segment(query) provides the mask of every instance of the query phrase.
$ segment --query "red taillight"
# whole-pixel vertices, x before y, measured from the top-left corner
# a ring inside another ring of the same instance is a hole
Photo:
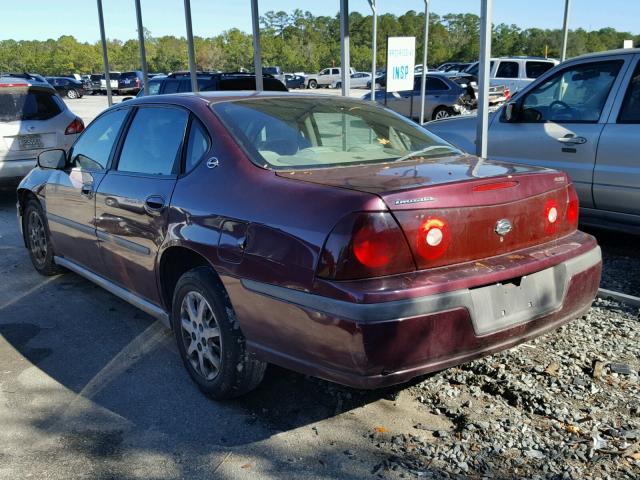
[[[65,131],[65,135],[77,134],[82,132],[83,131],[85,127],[83,122],[80,118],[76,117],[66,128]]]
[[[139,78],[137,78],[135,79],[136,87],[139,87],[140,86],[140,82]]]
[[[404,235],[392,215],[386,212],[352,214],[344,218],[336,225],[325,243],[318,269],[319,277],[341,280],[367,278],[407,272],[415,270],[415,265]]]
[[[510,100],[511,99],[511,95],[509,87],[504,89],[504,94],[506,101]]]
[[[439,218],[434,217],[430,217],[422,223],[416,234],[416,244],[417,250],[421,257],[427,260],[434,260],[440,258],[447,250],[449,246],[451,235],[447,222]]]
[[[577,226],[578,222],[579,214],[579,202],[577,194],[573,185],[571,183],[568,187],[568,202],[567,206],[566,215],[567,222],[571,225]]]
[[[0,87],[27,87],[32,86],[28,83],[2,83],[1,85],[0,83]]]

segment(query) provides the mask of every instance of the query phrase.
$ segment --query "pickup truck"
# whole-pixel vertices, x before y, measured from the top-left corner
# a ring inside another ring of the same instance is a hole
[[[620,230],[640,234],[640,155],[637,150],[640,136],[640,48],[595,53],[571,59],[544,73],[536,80],[516,93],[512,99],[490,116],[488,128],[488,154],[491,159],[511,164],[533,165],[563,170],[571,177],[579,198],[582,224]],[[463,150],[474,152],[477,120],[474,116],[462,116],[426,123],[425,128]]]
[[[333,84],[341,80],[341,67],[332,67],[330,68],[326,68],[322,70],[317,74],[311,74],[306,76],[306,88],[313,89],[321,87],[329,88]],[[354,69],[350,67],[350,74],[356,73]]]

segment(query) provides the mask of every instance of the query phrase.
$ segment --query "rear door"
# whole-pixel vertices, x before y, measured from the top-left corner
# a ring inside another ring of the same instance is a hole
[[[628,63],[629,55],[613,55],[570,64],[546,77],[529,89],[518,99],[521,104],[521,113],[517,122],[507,124],[498,114],[492,121],[489,133],[489,153],[492,158],[509,162],[543,166],[567,172],[573,181],[583,207],[593,207],[592,187],[593,173],[598,142],[613,102],[612,92],[616,92]]]
[[[129,113],[129,109],[121,108],[102,115],[92,122],[75,144],[69,154],[69,165],[67,169],[53,172],[46,186],[46,212],[53,243],[57,254],[73,261],[96,273],[102,272],[102,263],[99,256],[95,227],[95,191],[103,179],[112,158],[118,136]]]
[[[636,55],[632,67],[629,71],[616,99],[609,121],[604,127],[598,147],[593,179],[593,192],[595,208],[599,209],[627,214],[640,215],[640,56]]]
[[[508,88],[509,88],[512,93],[522,88],[519,80],[520,74],[520,62],[513,60],[500,60],[498,63],[495,78],[491,80],[491,85],[503,85]]]
[[[190,112],[181,108],[169,106],[146,106],[137,108],[117,155],[117,160],[101,182],[96,197],[96,226],[102,259],[106,267],[104,275],[112,281],[148,300],[159,304],[160,300],[155,275],[155,262],[158,250],[166,234],[168,209],[175,184],[180,171],[184,138]]]

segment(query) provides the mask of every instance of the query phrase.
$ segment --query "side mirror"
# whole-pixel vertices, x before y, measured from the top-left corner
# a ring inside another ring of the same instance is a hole
[[[122,98],[121,103],[129,100],[131,100],[135,97],[130,96]]]
[[[63,169],[66,164],[66,154],[64,150],[60,149],[52,149],[41,152],[38,156],[37,163],[40,168],[55,169]]]
[[[515,102],[510,102],[505,105],[503,114],[503,118],[505,122],[512,123],[517,121],[519,114],[519,103],[514,101]]]

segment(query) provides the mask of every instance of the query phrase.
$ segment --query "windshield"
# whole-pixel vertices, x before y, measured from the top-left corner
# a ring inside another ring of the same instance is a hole
[[[0,92],[0,121],[39,120],[46,120],[57,115],[63,110],[57,98],[53,93],[33,91],[29,91],[23,88],[18,89],[10,88],[3,88]]]
[[[315,98],[265,98],[218,103],[212,107],[246,151],[254,163],[265,168],[276,170],[304,169],[396,161],[425,156],[459,155],[461,152],[408,120],[392,112],[368,103],[343,99]],[[433,149],[428,147],[443,147]]]

